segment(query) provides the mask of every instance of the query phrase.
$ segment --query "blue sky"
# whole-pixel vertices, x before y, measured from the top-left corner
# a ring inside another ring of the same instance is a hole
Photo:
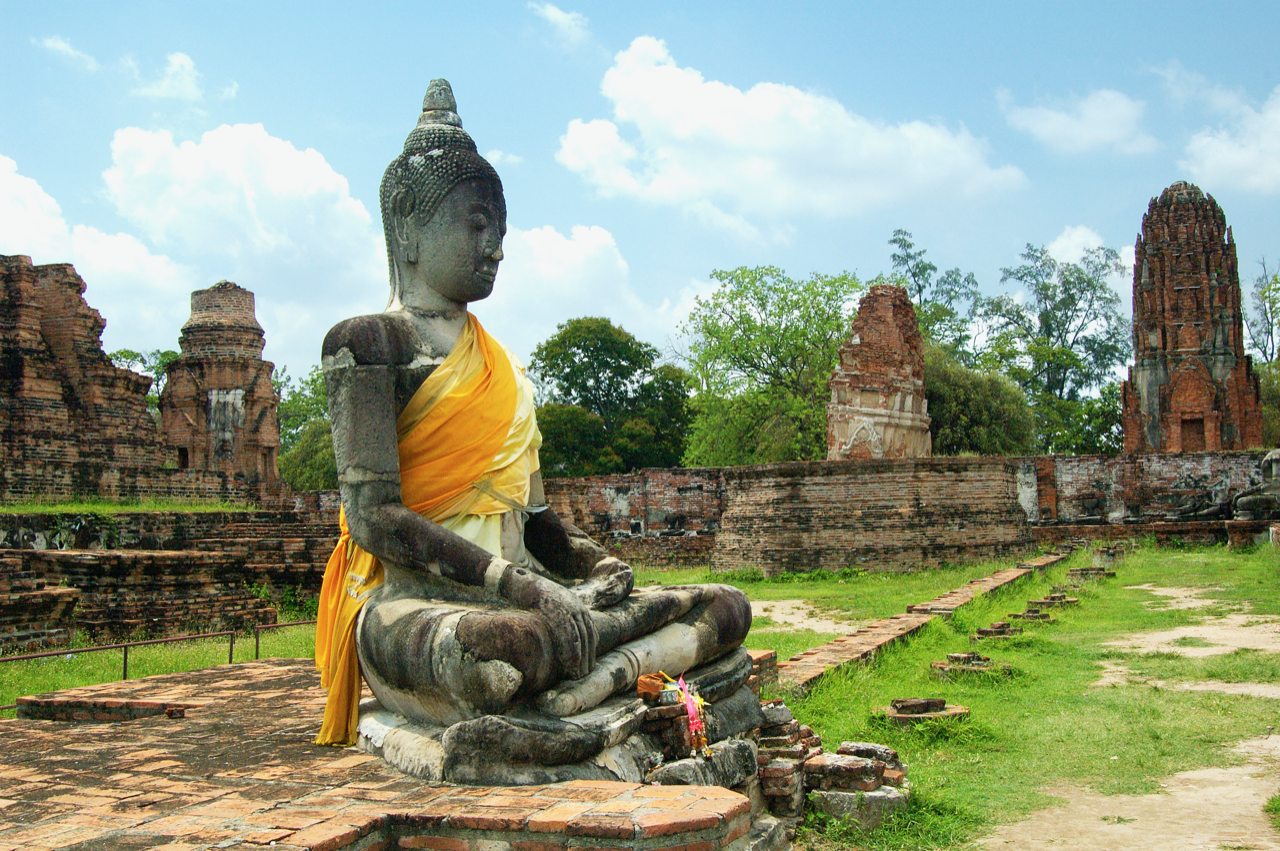
[[[87,299],[106,317],[105,348],[175,348],[192,290],[229,278],[256,292],[269,358],[298,375],[316,362],[323,333],[341,317],[382,310],[388,293],[376,191],[383,169],[402,147],[432,77],[451,80],[465,127],[504,177],[510,228],[494,296],[472,310],[522,357],[569,317],[604,314],[663,350],[678,342],[679,324],[713,269],[770,264],[797,276],[848,269],[867,279],[890,268],[888,239],[896,227],[908,228],[938,266],[973,271],[989,293],[1026,244],[1049,245],[1064,260],[1097,243],[1131,251],[1148,200],[1177,179],[1190,179],[1219,199],[1233,228],[1246,282],[1260,257],[1280,255],[1280,9],[1267,3],[879,4],[594,4],[562,2],[437,4],[228,3],[0,4],[0,254],[31,254],[36,262],[74,262],[88,284]],[[1131,282],[1116,280],[1127,311]]]

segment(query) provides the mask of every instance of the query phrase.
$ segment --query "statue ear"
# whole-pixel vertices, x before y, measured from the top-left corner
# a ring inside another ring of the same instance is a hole
[[[419,248],[416,240],[412,239],[409,233],[409,222],[415,207],[415,198],[412,188],[405,187],[396,191],[391,200],[391,206],[393,213],[393,232],[401,247],[401,252],[406,262],[414,264],[418,261]]]

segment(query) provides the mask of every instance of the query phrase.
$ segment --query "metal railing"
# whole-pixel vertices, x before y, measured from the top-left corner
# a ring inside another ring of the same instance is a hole
[[[112,650],[123,650],[122,674],[119,680],[129,680],[129,648],[134,647],[172,643],[192,640],[227,637],[229,641],[228,650],[228,664],[234,664],[235,641],[237,633],[233,630],[219,632],[192,634],[167,638],[134,641],[121,643],[80,648],[66,648],[58,650],[7,656],[0,656],[0,663],[21,661]],[[255,643],[254,660],[260,659],[260,632],[288,627],[316,624],[316,620],[310,620],[268,625],[253,625]],[[17,703],[0,706],[0,711],[16,709]]]

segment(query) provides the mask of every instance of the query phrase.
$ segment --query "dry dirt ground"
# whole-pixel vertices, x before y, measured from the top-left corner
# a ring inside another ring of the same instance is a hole
[[[753,633],[765,633],[777,631],[808,630],[823,633],[847,634],[856,630],[858,624],[853,621],[834,620],[824,616],[804,601],[796,600],[768,600],[764,601],[751,601],[753,617],[758,618],[763,616],[771,619],[777,625],[758,628],[753,627]]]
[[[1045,790],[1064,801],[1062,805],[1038,811],[1025,821],[1001,827],[979,844],[988,849],[1054,849],[1060,851],[1132,851],[1143,849],[1167,851],[1280,851],[1280,836],[1261,809],[1270,797],[1280,791],[1280,734],[1240,743],[1236,748],[1248,761],[1237,767],[1192,770],[1169,777],[1158,794],[1135,796],[1106,796],[1078,788]],[[1201,623],[1169,631],[1136,634],[1111,643],[1115,647],[1145,651],[1169,651],[1191,656],[1222,654],[1241,647],[1280,652],[1280,623],[1274,618],[1260,618],[1241,613],[1203,619]],[[1097,687],[1141,682],[1190,690],[1212,690],[1280,699],[1280,685],[1257,683],[1185,682],[1173,684],[1136,680],[1122,664],[1106,663]],[[1170,588],[1134,585],[1157,596],[1153,605],[1186,609],[1205,608],[1219,604],[1204,595],[1205,589]],[[1201,638],[1212,646],[1184,647],[1171,643],[1186,635]]]

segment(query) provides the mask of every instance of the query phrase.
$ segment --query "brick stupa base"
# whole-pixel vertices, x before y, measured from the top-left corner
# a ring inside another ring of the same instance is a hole
[[[108,848],[195,851],[202,849],[358,849],[425,848],[437,851],[566,851],[573,848],[705,851],[776,848],[786,844],[779,825],[766,817],[753,824],[748,799],[724,788],[582,781],[546,786],[504,788],[427,786],[365,753],[313,745],[325,698],[310,660],[266,660],[83,688],[19,699],[19,719],[0,721],[0,851]]]

